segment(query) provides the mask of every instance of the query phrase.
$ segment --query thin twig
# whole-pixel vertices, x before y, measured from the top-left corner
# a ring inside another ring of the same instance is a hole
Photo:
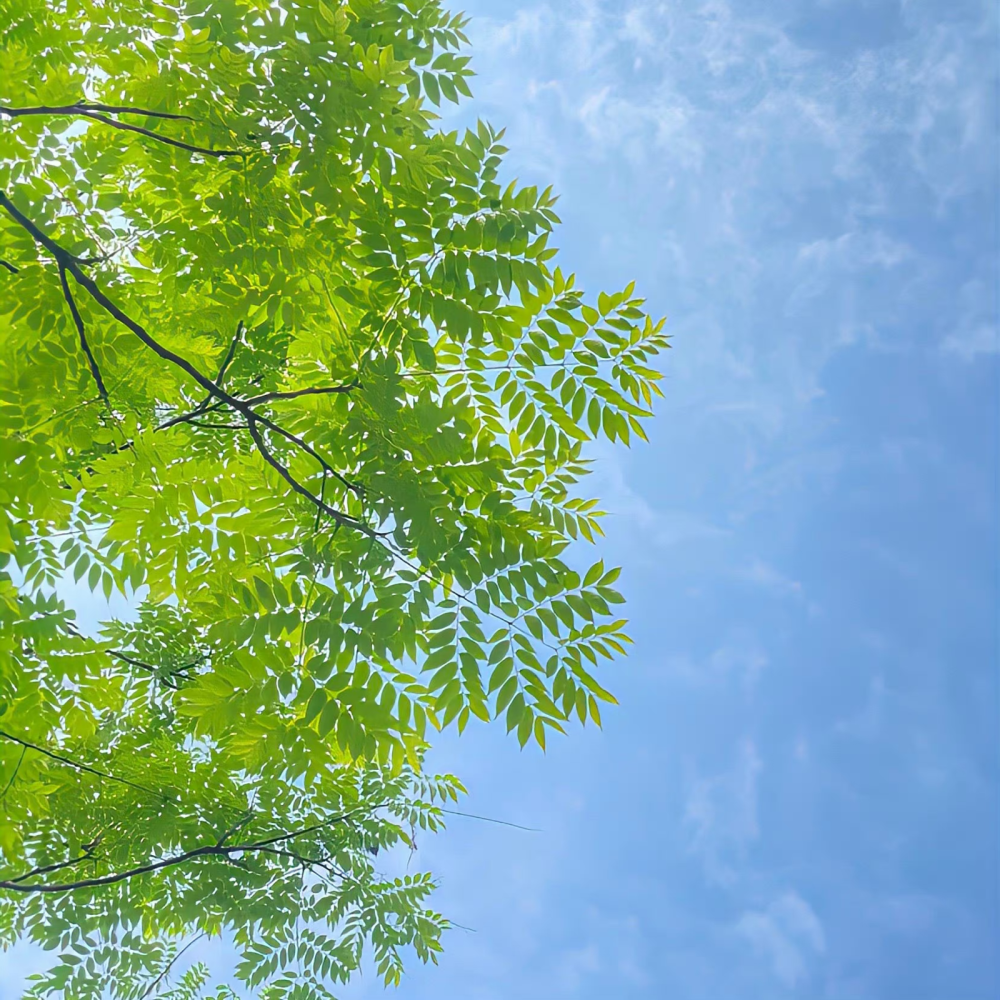
[[[170,801],[170,797],[163,793],[87,765],[79,763],[39,745],[26,741],[0,729],[0,738],[4,738],[23,747],[34,750],[52,759],[81,771],[106,779],[120,783],[154,796],[161,801]]]
[[[234,336],[224,357],[214,381],[216,385],[221,386],[228,368],[235,356],[237,348],[241,341],[244,325],[241,318],[237,324]],[[189,414],[168,422],[157,429],[164,429],[176,422],[182,422],[189,419],[195,415],[219,408],[222,404],[218,403],[213,406],[209,406],[213,397],[211,393]]]
[[[339,511],[327,504],[295,479],[286,467],[274,457],[264,440],[257,426],[259,417],[251,412],[248,416],[248,429],[258,450],[266,462],[274,468],[293,490],[306,498],[334,520],[338,524],[346,525],[362,532],[370,537],[379,534],[354,518]]]
[[[257,421],[291,441],[316,460],[321,466],[324,472],[334,476],[346,487],[360,497],[364,492],[363,488],[351,482],[335,469],[313,448],[301,438],[265,417],[255,414]]]
[[[295,390],[268,392],[245,400],[246,404],[253,406],[277,400],[294,399],[304,396],[346,393],[360,386],[360,382],[356,379],[349,383],[337,386],[311,387]]]
[[[186,951],[203,938],[207,936],[207,932],[202,931],[177,952],[173,956],[158,976],[147,988],[140,996],[137,1000],[145,1000],[152,995],[178,959],[182,957]]]
[[[155,431],[165,430],[184,422],[189,422],[205,414],[219,410],[227,404],[221,402],[217,402],[211,405],[201,408],[203,404],[193,410],[171,418],[155,427]]]
[[[526,832],[540,833],[542,831],[536,828],[527,827],[522,825],[507,821],[478,815],[462,811],[439,807],[440,812],[461,817],[468,818],[493,824],[506,826]]]
[[[176,684],[168,679],[172,677],[178,677],[189,680],[187,672],[200,664],[201,660],[167,671],[165,675],[161,673],[161,668],[137,659],[117,650],[107,650],[108,655],[121,661],[148,671],[156,676],[163,684],[177,690]]]
[[[0,801],[4,798],[12,785],[18,774],[28,748],[24,745],[17,764],[15,767],[0,796]]]

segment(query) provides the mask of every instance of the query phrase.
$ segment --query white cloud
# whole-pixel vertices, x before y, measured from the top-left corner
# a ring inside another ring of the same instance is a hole
[[[559,995],[566,996],[576,995],[584,983],[602,968],[599,950],[595,944],[591,943],[584,947],[566,950],[559,955],[555,964],[554,976]]]
[[[799,248],[798,256],[801,261],[824,267],[834,266],[839,270],[857,270],[875,266],[886,269],[894,268],[912,256],[912,250],[905,244],[893,239],[881,231],[855,231],[842,234],[835,238],[822,238]]]
[[[768,663],[768,658],[755,642],[749,640],[744,643],[723,645],[714,650],[704,661],[696,661],[685,655],[668,656],[663,666],[668,675],[690,685],[724,684],[735,678],[739,681],[747,693],[751,693],[755,688],[762,672]]]
[[[756,952],[769,962],[775,976],[785,987],[794,988],[808,976],[808,959],[825,952],[826,944],[823,926],[809,904],[794,891],[783,894],[762,910],[746,911],[736,923],[736,932],[748,941]]]
[[[597,458],[594,474],[585,481],[584,490],[602,498],[600,506],[608,515],[604,522],[605,531],[620,531],[648,552],[650,547],[662,549],[692,541],[720,538],[726,535],[726,529],[717,526],[701,515],[682,510],[656,509],[628,483],[621,451],[600,443],[592,449]]]
[[[989,325],[985,323],[952,332],[942,342],[941,349],[946,354],[955,356],[965,362],[972,362],[984,357],[1000,353],[1000,329],[995,325]]]
[[[796,415],[822,396],[822,375],[833,358],[846,349],[885,347],[884,325],[893,325],[911,346],[929,321],[947,326],[947,300],[941,316],[910,322],[906,312],[922,297],[907,284],[939,267],[937,249],[911,246],[890,231],[899,190],[930,189],[926,213],[941,212],[955,196],[988,182],[997,147],[992,133],[990,77],[980,53],[992,23],[945,22],[912,5],[904,13],[908,28],[892,41],[833,61],[792,37],[780,14],[721,0],[676,4],[647,0],[622,5],[606,0],[570,0],[518,9],[508,19],[482,21],[475,40],[488,40],[493,96],[532,151],[527,159],[555,179],[589,159],[609,160],[637,187],[662,190],[656,206],[685,250],[684,285],[693,274],[701,307],[683,323],[674,394],[711,382],[717,415],[744,434],[749,419],[763,435],[802,426]],[[958,322],[940,344],[948,356],[972,361],[1000,349],[994,321]],[[799,218],[798,198],[813,199],[830,192],[837,213],[787,246],[760,229]],[[772,298],[767,312],[788,319],[743,329],[733,316],[766,285]],[[883,315],[873,316],[866,302],[865,282],[876,282],[885,295]],[[672,287],[680,280],[665,257]]]
[[[596,978],[643,987],[647,986],[650,980],[642,955],[643,926],[635,916],[619,917],[589,906],[585,915],[588,928],[588,943],[559,952],[554,963],[550,982],[539,984],[539,995],[567,997],[582,995],[592,995]]]
[[[737,577],[760,588],[771,591],[778,596],[800,599],[803,595],[801,582],[787,576],[768,563],[756,557],[747,567],[736,572]]]
[[[992,259],[988,265],[990,272],[987,276],[973,277],[963,283],[958,293],[958,313],[953,329],[942,339],[941,348],[943,354],[967,363],[974,362],[1000,352],[1000,276],[997,272],[996,261]]]
[[[736,763],[730,770],[708,778],[696,778],[690,785],[686,803],[684,820],[692,832],[690,848],[702,861],[707,877],[712,881],[724,884],[732,883],[737,876],[736,866],[743,862],[750,847],[759,835],[757,800],[757,786],[762,764],[753,740],[746,740],[740,747]]]
[[[575,113],[596,149],[619,158],[623,152],[633,163],[642,164],[654,156],[661,165],[668,161],[687,171],[699,171],[704,158],[704,149],[697,135],[695,113],[685,101],[668,89],[661,88],[657,93],[636,100],[620,96],[612,85],[608,84],[588,93],[578,106]]]
[[[836,722],[835,731],[846,736],[864,740],[875,739],[881,732],[883,727],[887,694],[884,678],[880,675],[875,675],[870,681],[864,704],[853,714]]]

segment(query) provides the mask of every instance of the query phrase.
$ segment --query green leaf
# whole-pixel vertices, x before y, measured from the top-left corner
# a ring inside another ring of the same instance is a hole
[[[430,72],[424,72],[422,77],[425,91],[428,97],[434,105],[440,105],[441,95],[437,78]]]
[[[411,345],[418,364],[426,371],[435,371],[437,368],[437,361],[434,349],[427,341],[419,340],[412,340]]]

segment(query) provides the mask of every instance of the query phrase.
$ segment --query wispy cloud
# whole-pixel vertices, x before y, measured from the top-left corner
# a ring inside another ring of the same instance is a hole
[[[1000,353],[1000,330],[997,326],[984,323],[948,334],[942,342],[942,351],[947,355],[953,355],[966,362],[971,362],[983,357]]]
[[[689,655],[675,654],[668,656],[664,662],[664,670],[668,676],[679,680],[686,684],[699,686],[725,684],[736,680],[747,694],[752,693],[768,663],[768,656],[751,637],[746,637],[743,642],[726,644],[716,648],[705,660],[697,660]]]
[[[758,815],[758,779],[763,765],[753,741],[746,740],[739,749],[736,762],[730,770],[707,778],[697,778],[691,782],[687,796],[684,819],[691,832],[690,849],[702,861],[707,878],[722,884],[730,884],[737,876],[737,867],[745,861],[748,850],[759,836]]]
[[[755,951],[768,961],[776,977],[785,987],[794,988],[808,976],[810,959],[825,952],[826,940],[822,924],[809,904],[792,890],[783,894],[764,909],[744,912],[735,925],[737,933],[749,942]]]
[[[859,739],[871,740],[878,736],[881,732],[884,721],[887,693],[884,678],[880,675],[875,675],[870,681],[865,700],[855,713],[838,721],[835,727],[836,733]]]
[[[475,30],[488,49],[490,83],[482,94],[487,106],[496,91],[523,93],[515,126],[556,174],[581,169],[581,151],[642,187],[652,177],[660,188],[656,217],[681,230],[685,271],[697,275],[691,307],[675,327],[686,349],[671,362],[680,382],[671,387],[675,395],[711,379],[715,395],[724,398],[713,414],[738,427],[745,413],[771,429],[820,397],[822,373],[839,353],[860,346],[884,346],[895,338],[914,346],[929,325],[940,330],[946,355],[970,359],[994,352],[997,337],[989,323],[964,323],[948,309],[930,318],[915,305],[949,265],[946,248],[927,243],[917,248],[895,231],[898,218],[918,212],[947,213],[956,198],[988,183],[997,148],[992,126],[991,74],[983,67],[994,16],[985,12],[982,21],[942,21],[921,4],[906,4],[896,27],[868,45],[852,45],[837,61],[825,56],[815,38],[801,33],[791,13],[754,9],[721,0],[686,5],[644,0],[627,5],[588,1],[526,6],[504,20],[484,19]],[[751,348],[732,312],[739,299],[746,320],[757,323]],[[893,273],[881,282],[882,297],[864,293],[879,270]],[[775,311],[784,311],[786,323],[774,323]]]

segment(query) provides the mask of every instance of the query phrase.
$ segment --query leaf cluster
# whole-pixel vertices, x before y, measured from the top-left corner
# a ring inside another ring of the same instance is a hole
[[[0,940],[28,936],[60,954],[32,996],[202,996],[206,971],[171,972],[191,936],[230,933],[244,954],[236,977],[264,998],[322,996],[357,969],[367,948],[387,984],[399,982],[405,950],[434,961],[447,920],[428,907],[431,876],[386,877],[376,865],[380,851],[413,851],[418,831],[438,829],[461,784],[423,774],[423,756],[436,731],[498,720],[525,746],[600,717],[612,698],[598,668],[628,646],[615,570],[567,551],[602,536],[599,502],[582,492],[589,442],[641,439],[659,389],[655,358],[668,341],[631,287],[590,301],[555,261],[553,193],[502,181],[503,135],[484,122],[461,134],[438,129],[433,107],[470,95],[463,20],[431,0],[169,0],[0,1],[0,394]],[[82,634],[63,595],[67,579],[135,605],[136,620],[108,622],[97,637]]]

